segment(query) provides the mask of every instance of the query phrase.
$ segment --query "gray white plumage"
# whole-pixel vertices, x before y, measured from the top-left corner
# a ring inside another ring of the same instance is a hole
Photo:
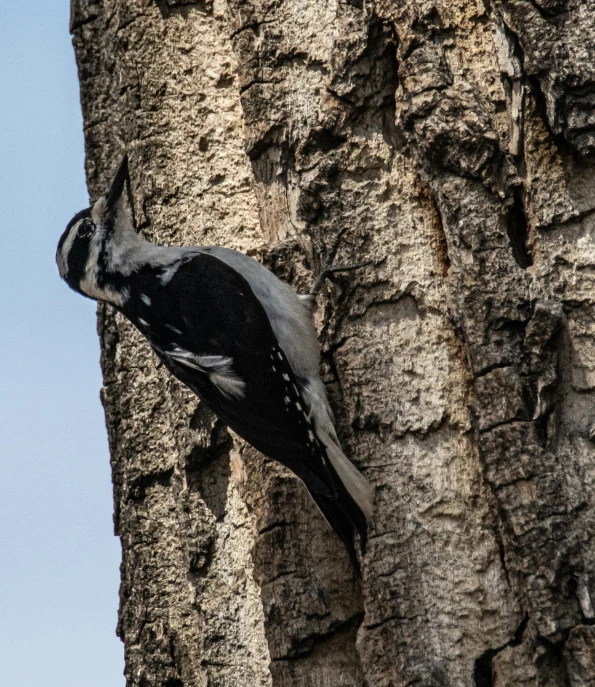
[[[343,453],[335,429],[333,416],[319,371],[320,352],[312,317],[312,299],[301,297],[255,259],[224,247],[166,247],[152,244],[135,232],[122,193],[127,176],[127,162],[125,158],[107,194],[71,220],[59,242],[56,258],[61,277],[74,289],[85,296],[112,304],[138,327],[169,370],[191,388],[226,423],[260,451],[286,465],[302,479],[326,518],[346,545],[354,563],[353,532],[358,531],[363,547],[366,539],[366,520],[372,517],[373,488]]]

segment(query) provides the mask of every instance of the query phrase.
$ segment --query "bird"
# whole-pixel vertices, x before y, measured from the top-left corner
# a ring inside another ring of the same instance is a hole
[[[128,159],[125,155],[108,189],[94,204],[74,215],[59,240],[55,257],[60,275],[70,288],[86,297],[110,304],[133,324],[147,340],[164,367],[200,398],[229,428],[263,454],[285,466],[302,481],[321,512],[344,545],[358,576],[360,571],[354,540],[358,534],[362,555],[366,551],[367,525],[373,514],[374,488],[342,451],[335,427],[333,415],[319,370],[320,348],[313,322],[313,295],[300,295],[258,261],[238,251],[218,246],[179,247],[158,245],[146,240],[135,230],[124,192],[129,179]]]

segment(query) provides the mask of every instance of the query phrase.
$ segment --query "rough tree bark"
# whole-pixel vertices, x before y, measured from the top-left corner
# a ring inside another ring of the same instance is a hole
[[[295,478],[242,443],[161,368],[139,335],[107,306],[99,308],[105,407],[112,457],[116,530],[123,554],[118,632],[124,643],[129,687],[296,687],[300,686],[575,687],[595,686],[595,455],[595,163],[595,0],[73,0],[72,29],[80,76],[90,195],[101,194],[124,149],[130,152],[135,223],[148,238],[172,244],[223,244],[254,254],[304,293],[319,268],[319,248],[347,227],[341,259],[374,263],[330,287],[319,299],[318,324],[324,349],[323,368],[346,450],[376,487],[376,513],[360,586],[342,549]]]

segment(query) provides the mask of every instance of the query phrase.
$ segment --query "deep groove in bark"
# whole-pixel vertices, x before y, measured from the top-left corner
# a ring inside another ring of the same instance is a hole
[[[508,214],[507,223],[507,232],[510,242],[513,255],[518,266],[522,269],[526,269],[533,264],[532,256],[527,246],[528,232],[528,226],[523,197],[523,192],[521,188],[517,187],[513,193],[513,202]]]
[[[492,664],[494,657],[508,647],[512,647],[520,645],[523,640],[523,636],[529,621],[528,615],[525,615],[522,621],[516,630],[512,639],[505,644],[495,649],[489,649],[484,652],[475,660],[474,667],[474,677],[475,687],[493,687],[492,668]]]

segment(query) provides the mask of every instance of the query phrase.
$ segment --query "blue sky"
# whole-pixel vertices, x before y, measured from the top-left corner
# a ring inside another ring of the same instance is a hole
[[[117,616],[120,546],[113,534],[109,458],[99,391],[101,383],[94,303],[73,293],[60,281],[54,262],[55,245],[70,216],[88,204],[84,175],[84,151],[77,75],[68,27],[69,0],[33,0],[26,3],[0,2],[0,464],[3,472],[0,482],[0,684],[23,687],[123,687],[123,649],[115,634]]]

